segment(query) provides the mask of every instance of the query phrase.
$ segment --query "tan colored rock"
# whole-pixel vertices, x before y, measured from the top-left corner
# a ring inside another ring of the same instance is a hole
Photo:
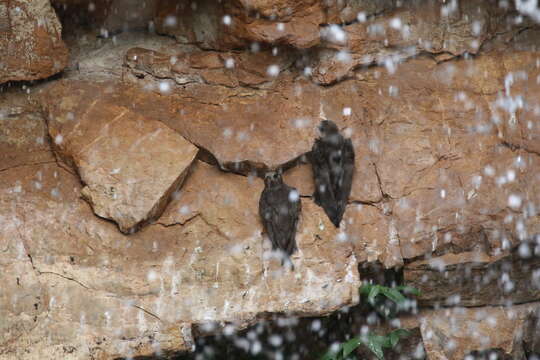
[[[48,125],[49,133],[54,142],[55,151],[68,164],[74,166],[85,186],[81,193],[90,204],[97,215],[115,221],[122,232],[129,233],[135,231],[144,225],[160,216],[174,191],[179,189],[198,150],[179,135],[161,123],[143,116],[127,108],[108,103],[99,99],[87,99],[87,103],[76,101],[76,95],[72,97],[64,97],[60,103],[44,104],[48,117]]]
[[[20,0],[9,1],[3,0],[0,4],[0,54],[0,82],[43,79],[62,71],[67,64],[68,58],[68,51],[61,38],[62,29],[54,11],[48,0],[38,0],[34,1]]]
[[[16,234],[20,223],[14,222],[9,218],[2,216],[0,220],[3,229],[0,238],[0,247],[3,251],[0,261],[2,288],[0,295],[0,316],[2,320],[0,324],[0,359],[9,359],[7,347],[11,344],[17,342],[36,327],[46,316],[47,309],[43,302],[49,296],[47,288],[43,287],[32,267],[31,262],[27,255],[25,246],[20,237],[8,237],[8,234]],[[35,338],[34,342],[40,341]]]
[[[312,64],[314,81],[323,84],[331,84],[351,75],[353,69],[372,64],[386,65],[388,71],[394,72],[399,62],[423,52],[435,54],[448,54],[454,57],[467,53],[476,54],[484,42],[496,36],[497,31],[508,31],[507,26],[509,22],[505,13],[488,1],[469,1],[457,7],[455,3],[443,3],[437,2],[405,4],[402,8],[385,12],[380,16],[347,25],[340,28],[333,24],[320,31],[324,40],[313,59]]]
[[[536,95],[540,89],[537,79],[540,72],[535,64],[537,52],[520,52],[521,56],[511,56],[507,54],[502,56],[502,66],[505,71],[505,83],[504,92],[500,92],[494,97],[491,107],[499,134],[512,149],[522,149],[529,153],[540,154],[540,128],[535,122],[539,110]]]
[[[510,256],[490,256],[479,251],[473,252],[462,252],[458,254],[447,254],[427,260],[418,261],[408,264],[404,268],[404,281],[422,292],[417,298],[421,306],[466,306],[499,305],[536,301],[540,299],[540,275],[537,271],[539,264],[536,254],[540,251],[536,244],[524,244]]]
[[[422,58],[400,65],[400,73],[390,74],[378,67],[357,73],[358,79],[345,81],[325,89],[300,80],[292,82],[286,71],[277,79],[258,88],[246,90],[239,86],[231,90],[196,83],[171,91],[170,102],[181,104],[185,119],[198,118],[199,122],[183,121],[173,116],[163,117],[167,124],[212,153],[223,168],[246,173],[253,167],[282,165],[309,151],[316,133],[314,129],[320,118],[332,118],[353,140],[356,153],[356,168],[351,199],[377,205],[384,198],[384,212],[390,215],[399,240],[399,251],[376,250],[378,254],[394,254],[389,257],[409,259],[433,252],[440,254],[450,251],[465,252],[479,250],[494,255],[517,245],[515,239],[524,239],[537,231],[539,225],[538,216],[512,215],[508,206],[510,199],[521,202],[520,208],[537,202],[538,173],[529,170],[538,168],[538,159],[534,154],[505,145],[491,117],[497,100],[493,95],[504,88],[506,70],[499,51],[478,57],[474,62],[459,61],[440,64],[430,59]],[[174,71],[153,69],[154,60],[146,58],[130,69],[125,78],[146,85],[164,77],[174,78]],[[308,166],[303,166],[284,175],[306,196],[312,193],[312,175]],[[534,53],[522,52],[512,62],[514,71],[533,66]],[[181,61],[185,74],[192,65],[187,61]],[[388,231],[384,231],[380,245],[387,244]],[[516,224],[525,224],[528,231],[517,230]],[[237,97],[240,91],[249,91],[250,96]],[[142,81],[137,75],[143,71],[147,74]],[[191,89],[193,96],[186,95],[186,89]],[[238,77],[234,68],[230,76]],[[302,109],[305,115],[299,116],[298,109]],[[269,107],[280,111],[268,112]],[[148,80],[148,73],[156,73]],[[389,229],[385,224],[378,229]],[[198,101],[192,103],[195,93]],[[502,189],[493,193],[492,188]]]
[[[272,76],[268,76],[268,69],[274,65],[280,70],[288,68],[293,60],[288,55],[275,57],[267,52],[258,54],[231,52],[216,52],[212,51],[169,54],[142,48],[132,48],[125,53],[125,66],[123,74],[124,80],[141,84],[148,90],[157,91],[166,95],[182,89],[186,86],[192,86],[192,90],[207,98],[218,96],[214,101],[224,99],[234,93],[238,96],[247,97],[252,95],[240,87],[255,87],[251,92],[257,88],[267,86],[272,80]],[[224,89],[216,88],[212,89],[208,85],[227,87]],[[168,90],[162,90],[165,83]]]
[[[518,215],[508,202],[521,200],[519,212],[538,202],[537,155],[505,145],[492,121],[498,91],[504,91],[506,68],[516,72],[534,66],[535,53],[517,52],[513,61],[496,51],[479,56],[473,61],[451,61],[441,64],[431,59],[419,58],[400,65],[398,73],[390,74],[377,67],[357,72],[357,77],[324,89],[301,79],[292,80],[292,71],[286,69],[276,79],[264,74],[273,57],[260,54],[260,60],[234,53],[197,52],[177,55],[174,67],[170,62],[173,56],[140,49],[131,49],[127,56],[138,56],[136,61],[126,59],[124,78],[154,91],[147,92],[133,87],[116,85],[106,97],[107,101],[134,109],[145,116],[161,121],[213,155],[223,169],[246,173],[286,164],[309,151],[316,135],[315,128],[321,118],[333,118],[346,134],[353,138],[357,162],[351,200],[374,204],[393,220],[399,240],[399,251],[376,250],[380,262],[388,254],[401,254],[402,259],[413,259],[428,253],[466,252],[479,250],[494,256],[518,245],[517,240],[524,239],[538,231],[538,217],[528,211]],[[308,165],[286,171],[287,181],[298,187],[304,196],[312,193],[312,175]],[[53,91],[55,97],[62,98],[65,93],[76,94],[83,102],[91,94],[104,92],[102,86],[75,82]],[[159,83],[170,80],[169,92],[159,93]],[[377,244],[387,244],[388,231],[383,230]],[[223,70],[228,57],[234,58],[235,67]],[[386,225],[376,225],[377,229],[389,229]]]
[[[321,44],[320,29],[321,24],[349,22],[354,21],[359,13],[365,13],[368,17],[394,8],[394,1],[329,1],[307,0],[297,1],[283,0],[270,2],[245,0],[226,2],[217,4],[211,0],[200,1],[195,5],[188,3],[180,3],[169,0],[162,0],[158,2],[155,20],[157,33],[174,36],[179,42],[197,44],[206,49],[229,49],[241,47],[248,47],[255,43],[291,46],[302,49],[307,49]]]
[[[66,29],[66,35],[72,35],[71,32],[80,32],[81,28],[86,29],[91,29],[92,37],[98,35],[104,39],[111,38],[123,32],[146,30],[150,28],[156,11],[156,0],[144,0],[134,3],[130,0],[51,0],[52,5],[54,6]]]
[[[526,358],[525,354],[535,353],[538,349],[538,326],[540,326],[540,302],[533,302],[525,304],[502,306],[458,307],[435,309],[424,308],[413,314],[402,315],[395,319],[393,323],[394,327],[387,322],[369,327],[372,331],[378,334],[385,334],[394,329],[396,325],[411,332],[410,337],[400,341],[398,347],[404,346],[401,351],[385,351],[385,358],[396,359],[404,355],[413,358],[419,358],[452,360],[464,359],[469,355],[479,358],[485,358],[494,357],[506,359],[519,359]],[[366,358],[371,358],[373,354],[361,348],[359,353]],[[411,340],[415,347],[409,347]]]
[[[158,1],[155,19],[156,31],[161,34],[173,35],[180,43],[193,43],[207,49],[230,49],[249,46],[254,42],[284,44],[302,48],[308,48],[315,45],[319,42],[319,24],[324,23],[324,14],[319,2],[313,0],[268,2],[238,1],[226,2],[217,4],[210,0],[200,1],[195,4],[178,2],[169,0]]]
[[[30,104],[27,98],[27,94],[23,91],[16,89],[11,89],[0,92],[0,172],[13,167],[30,164],[37,164],[41,163],[54,162],[54,156],[50,148],[45,121],[36,106]]]
[[[357,21],[374,16],[380,15],[388,12],[396,7],[396,0],[327,0],[322,2],[326,16],[326,23],[334,24],[349,23]]]
[[[245,10],[241,9],[232,20],[231,26],[223,28],[228,36],[238,41],[251,42],[256,42],[287,45],[302,49],[310,48],[319,44],[320,40],[319,26],[324,22],[324,13],[319,2],[310,0],[312,1],[299,1],[287,4],[277,11],[269,10],[265,11],[270,13],[269,17],[255,18],[247,18],[244,16]],[[272,6],[278,7],[282,4],[272,4]],[[259,10],[256,6],[254,10]],[[234,9],[231,13],[235,14]]]
[[[398,230],[395,225],[395,221],[390,215],[385,215],[383,211],[374,206],[368,205],[356,204],[354,205],[349,205],[344,215],[344,220],[341,226],[348,240],[354,244],[355,252],[360,262],[380,262],[387,268],[399,267],[403,265]]]
[[[206,49],[220,49],[228,47],[237,47],[237,43],[229,43],[223,40],[223,17],[225,14],[223,7],[223,3],[217,3],[211,0],[197,1],[196,3],[184,2],[180,2],[173,0],[158,0],[156,7],[156,13],[154,18],[155,28],[158,34],[173,36],[178,42],[183,43],[195,44]]]
[[[128,238],[119,233],[111,223],[93,217],[91,211],[78,196],[80,184],[77,178],[54,164],[22,166],[2,172],[0,182],[0,221],[2,228],[0,244],[8,250],[0,264],[3,281],[9,290],[0,302],[3,315],[0,358],[42,359],[65,358],[69,359],[104,358],[134,354],[151,354],[158,350],[152,344],[157,338],[162,350],[172,349],[177,350],[189,348],[190,327],[180,323],[174,329],[161,324],[154,317],[135,307],[133,302],[127,298],[123,300],[112,293],[95,288],[89,279],[95,276],[95,281],[105,287],[111,286],[121,292],[125,288],[121,281],[115,286],[113,273],[103,267],[112,266],[118,270],[123,267],[119,258],[112,260],[120,240]],[[66,272],[70,268],[82,270],[81,280]],[[31,229],[30,223],[41,224],[39,229]],[[184,336],[179,336],[178,331],[185,331]]]
[[[126,69],[124,79],[138,84],[146,89],[158,91],[160,83],[167,82],[170,90],[165,93],[167,100],[157,99],[161,102],[169,101],[166,106],[180,112],[181,116],[175,115],[159,115],[161,120],[191,141],[212,153],[223,168],[238,172],[249,173],[253,168],[260,169],[271,168],[284,165],[311,150],[314,139],[317,135],[316,127],[322,118],[343,118],[343,108],[350,106],[354,107],[354,119],[368,122],[362,117],[361,102],[355,97],[358,89],[355,83],[345,83],[339,87],[326,90],[302,80],[294,81],[287,75],[275,80],[266,73],[269,66],[279,64],[279,68],[286,67],[288,58],[276,58],[264,53],[251,55],[221,54],[210,52],[187,54],[174,57],[175,64],[171,65],[171,56],[137,48],[126,53]],[[373,166],[369,143],[364,140],[368,134],[364,123],[352,133],[356,151],[356,179],[363,179],[353,184],[352,199],[376,202],[382,197]],[[298,186],[303,194],[304,182],[308,188],[312,185],[311,173],[300,170]],[[235,65],[232,69],[224,69],[227,59],[232,59]],[[148,100],[141,99],[139,106]],[[198,121],[183,121],[194,118]],[[271,108],[280,111],[267,111]]]
[[[284,272],[278,259],[268,257],[269,242],[263,238],[257,210],[262,181],[225,173],[199,162],[175,199],[159,221],[130,236],[122,235],[111,223],[93,216],[90,208],[78,197],[81,187],[77,178],[54,164],[15,168],[0,173],[0,220],[3,225],[0,242],[8,251],[0,262],[4,284],[9,284],[13,296],[32,295],[27,300],[14,303],[11,298],[0,298],[1,312],[6,315],[2,326],[10,331],[0,339],[0,358],[64,358],[77,359],[148,355],[161,352],[189,350],[192,343],[191,326],[219,327],[220,322],[231,322],[241,328],[272,312],[311,316],[321,315],[358,302],[358,267],[351,245],[336,239],[337,234],[322,210],[304,198],[303,211],[297,238],[300,251],[293,256],[296,272]],[[20,336],[25,326],[32,327],[32,331]],[[32,184],[41,178],[42,187],[38,189]],[[15,180],[20,180],[20,190],[14,187]]]
[[[491,119],[495,98],[490,95],[504,88],[504,70],[499,52],[479,57],[472,63],[456,62],[439,65],[425,58],[401,64],[399,74],[391,75],[376,69],[360,73],[364,87],[358,87],[359,99],[352,107],[352,120],[356,121],[354,114],[363,112],[369,126],[352,126],[367,132],[367,140],[371,152],[370,157],[376,168],[382,192],[394,200],[389,203],[398,230],[403,258],[409,259],[432,252],[465,252],[477,249],[494,255],[516,245],[516,239],[525,239],[538,231],[538,216],[512,213],[509,201],[521,202],[516,210],[537,202],[538,177],[535,171],[528,171],[538,166],[538,157],[520,150],[513,151],[503,144]],[[373,96],[369,91],[373,89],[395,89],[397,95],[383,93]],[[529,54],[513,55],[530,66]]]
[[[529,321],[537,317],[539,303],[532,303],[507,308],[503,307],[457,308],[426,312],[421,319],[421,331],[427,359],[444,360],[462,359],[467,355],[471,353],[491,350],[499,353],[500,357],[509,357],[513,359],[525,358],[524,340],[529,341],[537,337],[537,333],[529,331],[534,329],[527,326]]]

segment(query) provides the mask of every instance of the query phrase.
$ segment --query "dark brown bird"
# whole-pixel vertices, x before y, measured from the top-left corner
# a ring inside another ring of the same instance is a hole
[[[354,168],[355,155],[351,140],[343,137],[339,132],[338,128],[335,123],[329,120],[325,120],[320,123],[318,128],[321,134],[320,138],[316,139],[311,152],[311,160],[315,185],[314,198],[315,203],[322,207],[329,218],[336,227],[338,228],[343,216],[351,190]]]
[[[260,198],[259,205],[259,213],[262,220],[263,226],[273,246],[273,249],[283,252],[282,265],[286,258],[290,263],[290,257],[297,249],[295,237],[298,222],[301,209],[301,201],[298,190],[283,183],[281,171],[273,171],[267,173],[264,178],[265,186]]]

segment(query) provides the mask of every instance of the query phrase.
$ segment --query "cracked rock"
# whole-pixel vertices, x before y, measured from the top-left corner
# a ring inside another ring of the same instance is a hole
[[[48,129],[56,152],[62,160],[75,168],[85,186],[80,193],[90,204],[97,215],[115,221],[123,233],[131,233],[161,215],[173,192],[179,189],[197,153],[198,149],[172,130],[160,122],[146,117],[130,109],[110,103],[96,95],[82,102],[75,93],[59,102],[53,102],[51,98],[43,104],[48,118]],[[106,98],[107,90],[102,95]]]
[[[32,332],[23,337],[8,337],[9,343],[1,349],[12,356],[30,348],[31,354],[45,353],[65,358],[64,349],[69,349],[72,358],[150,355],[156,351],[152,345],[157,337],[162,351],[185,351],[191,348],[191,328],[210,322],[226,322],[242,328],[271,313],[288,313],[300,316],[319,316],[358,302],[358,264],[350,243],[338,241],[336,230],[322,210],[308,199],[303,199],[303,210],[297,237],[299,250],[293,257],[296,271],[283,270],[279,260],[270,255],[271,243],[263,237],[258,212],[258,198],[263,186],[262,180],[223,172],[202,162],[196,162],[182,189],[156,224],[150,225],[129,236],[120,233],[112,223],[96,217],[78,194],[82,186],[74,175],[55,164],[20,167],[0,173],[0,223],[3,231],[0,235],[0,250],[10,249],[0,260],[0,271],[17,294],[25,294],[17,286],[17,275],[29,272],[28,253],[31,257],[41,288],[23,276],[21,282],[37,294],[45,293],[37,313],[31,301],[14,303],[0,296],[0,310],[8,314],[8,327],[14,328],[17,320],[29,314],[46,314]],[[38,189],[32,184],[40,175],[43,187]],[[12,191],[15,179],[20,181],[20,192]],[[17,260],[23,265],[16,271],[11,268]],[[36,346],[26,347],[26,342],[35,342]]]
[[[54,10],[51,6],[49,0],[17,0],[0,2],[0,50],[0,84],[9,81],[31,80],[42,79],[58,73],[66,67],[68,60],[68,51],[61,37],[62,28]]]

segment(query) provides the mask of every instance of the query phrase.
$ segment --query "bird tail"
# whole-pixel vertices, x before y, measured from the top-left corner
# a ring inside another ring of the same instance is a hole
[[[295,268],[294,264],[291,259],[290,256],[284,256],[281,260],[281,266],[286,266],[284,267],[289,268],[293,271],[295,270]]]
[[[285,250],[278,248],[274,248],[274,251],[276,251],[280,259],[281,264],[282,268],[284,266],[288,268],[291,268],[294,272],[295,267],[290,256],[291,253],[288,252],[288,250],[289,249]]]

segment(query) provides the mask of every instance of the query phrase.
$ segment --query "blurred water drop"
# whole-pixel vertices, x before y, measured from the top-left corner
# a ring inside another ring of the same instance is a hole
[[[515,194],[511,194],[508,198],[508,206],[514,209],[519,209],[517,208],[521,207],[522,202],[522,198],[519,195]]]
[[[390,27],[397,30],[401,29],[402,25],[402,22],[400,18],[392,18],[389,23]]]
[[[280,71],[279,66],[274,64],[275,65],[270,65],[267,69],[267,74],[272,77],[274,77],[278,76]]]
[[[175,27],[177,24],[177,17],[172,15],[169,15],[165,17],[164,24],[165,27]]]
[[[222,20],[223,24],[228,26],[232,24],[232,19],[230,15],[227,15],[223,16]]]
[[[360,12],[358,13],[356,18],[358,22],[362,23],[366,22],[367,18],[367,16],[365,12]]]
[[[225,67],[228,69],[230,69],[234,68],[235,64],[235,62],[233,58],[230,58],[226,59],[225,63]]]

